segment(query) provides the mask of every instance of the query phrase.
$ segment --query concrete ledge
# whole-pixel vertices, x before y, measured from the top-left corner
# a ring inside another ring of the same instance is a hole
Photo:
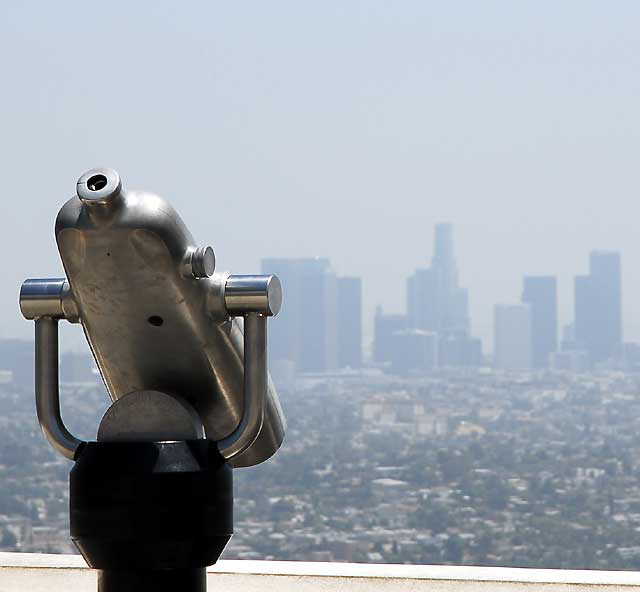
[[[539,591],[576,592],[586,590],[640,592],[640,572],[570,570],[546,570],[511,568],[359,564],[339,563],[223,560],[208,569],[208,586],[211,591],[260,592],[271,590],[280,592],[343,591],[419,592],[516,591]],[[96,574],[85,565],[81,557],[73,555],[60,555],[0,553],[0,592],[54,592],[58,590],[66,592],[95,591],[97,587]]]

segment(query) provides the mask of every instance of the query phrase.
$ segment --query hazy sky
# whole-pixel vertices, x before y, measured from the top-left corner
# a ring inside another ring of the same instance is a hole
[[[215,246],[219,267],[239,273],[257,272],[262,256],[330,256],[338,273],[363,276],[367,334],[374,306],[380,302],[389,312],[404,310],[406,276],[431,258],[433,223],[445,220],[453,222],[461,283],[470,288],[473,329],[490,344],[493,303],[519,301],[523,273],[559,276],[561,321],[572,319],[572,276],[586,271],[589,249],[606,248],[622,251],[625,339],[640,339],[640,279],[634,269],[640,251],[638,190],[640,135],[640,3],[628,1],[500,2],[355,1],[277,2],[5,2],[0,6],[2,222],[0,238],[3,256],[0,336],[31,336],[32,327],[20,317],[16,296],[24,277],[57,276],[62,270],[52,235],[58,207],[73,194],[76,178],[88,168],[110,165],[119,171],[126,187],[153,190],[171,199],[199,242]]]

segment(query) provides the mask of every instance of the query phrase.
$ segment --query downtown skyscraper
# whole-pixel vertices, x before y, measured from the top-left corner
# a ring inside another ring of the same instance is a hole
[[[545,368],[549,366],[550,357],[557,349],[558,324],[557,301],[557,282],[555,276],[525,276],[523,282],[522,302],[529,305],[530,311],[531,361],[533,368]]]
[[[619,354],[622,343],[622,298],[620,253],[612,251],[592,251],[590,255],[589,274],[575,277],[575,340],[577,345],[586,351],[592,364],[605,361]]]
[[[392,361],[394,357],[394,336],[405,331],[409,328],[407,316],[400,314],[384,314],[381,307],[377,307],[374,322],[374,331],[373,358],[374,362],[383,364]]]
[[[336,307],[337,292],[336,277],[327,258],[292,259],[279,259],[273,258],[262,260],[262,273],[273,273],[279,276],[283,286],[283,306],[276,323],[270,329],[270,357],[273,362],[285,360],[292,362],[297,370],[305,372],[313,372],[337,369],[337,338]]]
[[[458,285],[458,272],[454,253],[453,226],[448,223],[440,223],[435,226],[433,254],[430,267],[416,270],[407,281],[407,323],[409,328],[436,333],[438,340],[438,363],[439,367],[454,366],[476,366],[482,362],[482,349],[480,340],[470,336],[470,326],[468,298],[468,291]]]
[[[262,272],[278,274],[283,286],[283,304],[277,323],[272,323],[269,336],[270,358],[273,363],[286,361],[298,372],[326,372],[345,367],[360,368],[362,361],[362,294],[360,278],[348,277],[337,277],[328,258],[269,258],[262,261]]]
[[[337,278],[337,309],[338,367],[343,368],[357,369],[362,367],[362,283],[361,278],[357,277],[346,276]]]
[[[430,267],[416,270],[407,281],[407,313],[409,325],[415,328],[436,332],[443,337],[452,334],[466,334],[469,330],[468,297],[467,289],[458,287],[458,274],[453,245],[453,226],[447,222],[435,225],[434,249]]]

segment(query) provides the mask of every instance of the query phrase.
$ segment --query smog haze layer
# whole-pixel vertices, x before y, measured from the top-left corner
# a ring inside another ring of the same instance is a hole
[[[460,282],[470,290],[472,330],[490,346],[494,302],[519,302],[523,274],[558,275],[561,324],[572,320],[573,276],[586,271],[590,249],[615,249],[622,253],[625,340],[640,339],[640,279],[633,273],[640,242],[637,231],[637,157],[640,147],[640,36],[640,5],[633,2],[447,2],[325,2],[320,3],[278,2],[92,3],[4,3],[0,10],[3,83],[0,153],[3,165],[2,231],[3,275],[1,337],[30,337],[32,326],[20,317],[17,301],[18,286],[27,277],[54,277],[63,273],[52,234],[58,207],[73,194],[76,178],[87,169],[105,165],[119,170],[125,186],[158,192],[172,201],[200,243],[215,247],[219,268],[241,273],[258,271],[261,257],[329,256],[338,273],[363,276],[365,341],[377,303],[390,312],[405,310],[405,278],[417,267],[427,265],[432,254],[433,224],[445,220],[453,223]]]

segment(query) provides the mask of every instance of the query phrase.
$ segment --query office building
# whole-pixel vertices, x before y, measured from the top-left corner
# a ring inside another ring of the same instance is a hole
[[[283,295],[282,308],[276,319],[269,323],[268,333],[269,360],[270,364],[279,361],[290,361],[295,367],[300,353],[303,316],[300,291],[300,275],[297,269],[297,263],[296,259],[271,258],[262,260],[261,268],[263,273],[269,273],[277,275],[282,283]]]
[[[280,368],[288,368],[286,374],[293,372],[324,372],[344,368],[360,368],[362,364],[362,292],[361,279],[356,277],[337,277],[328,258],[271,258],[262,260],[262,272],[278,274],[283,286],[283,304],[281,312],[269,328],[269,359]]]
[[[337,322],[338,344],[338,367],[356,369],[362,367],[362,283],[360,277],[338,277],[337,282]]]
[[[584,349],[586,352],[592,339],[591,333],[593,329],[590,319],[592,315],[593,305],[591,301],[592,296],[592,292],[590,288],[590,276],[586,275],[583,275],[574,277],[574,313],[573,336],[574,349]]]
[[[272,361],[288,360],[294,363],[297,371],[306,372],[322,372],[338,368],[337,316],[337,291],[336,276],[327,258],[294,259],[281,259],[271,258],[262,260],[262,273],[273,273],[279,276],[283,286],[283,305],[277,320],[270,324],[270,357]]]
[[[373,358],[376,363],[390,363],[394,358],[394,344],[393,335],[409,328],[408,320],[406,315],[392,314],[384,314],[379,306],[376,311],[374,322],[374,333]]]
[[[574,373],[583,372],[589,369],[589,362],[588,355],[585,351],[575,350],[566,350],[550,354],[550,363],[549,367],[557,371],[566,371]]]
[[[441,368],[454,367],[477,367],[483,364],[482,342],[479,338],[475,338],[465,334],[450,334],[439,339],[438,350],[438,363]]]
[[[557,282],[554,276],[524,276],[522,302],[529,305],[531,317],[531,351],[532,367],[537,368],[545,368],[549,366],[550,355],[557,351],[557,335],[558,331],[557,308]]]
[[[529,305],[525,304],[507,305],[499,304],[494,307],[494,363],[497,369],[522,370],[531,368],[531,315]]]
[[[468,295],[466,289],[458,287],[458,275],[453,246],[453,226],[447,222],[435,225],[434,250],[430,268],[417,269],[407,281],[407,314],[410,327],[437,332],[441,337],[450,332],[463,332],[469,330]]]
[[[434,242],[434,249],[430,267],[418,269],[407,280],[406,289],[407,321],[409,328],[437,333],[438,339],[438,363],[441,367],[478,366],[482,364],[482,348],[480,340],[472,337],[470,331],[468,291],[458,285],[458,275],[453,242],[453,226],[447,222],[435,225]]]
[[[578,345],[587,351],[592,364],[605,361],[620,354],[622,343],[622,310],[620,253],[608,251],[595,251],[590,254],[590,267],[588,275],[575,277],[575,310],[575,338]]]
[[[435,275],[430,268],[416,269],[414,274],[407,279],[406,295],[407,299],[407,315],[410,325],[415,328],[426,330],[434,330],[438,325],[438,314],[435,306],[431,304],[435,301]]]
[[[403,374],[410,372],[425,372],[433,370],[437,367],[438,347],[438,335],[432,332],[412,328],[396,331],[390,336],[391,346],[391,368],[394,373]]]

